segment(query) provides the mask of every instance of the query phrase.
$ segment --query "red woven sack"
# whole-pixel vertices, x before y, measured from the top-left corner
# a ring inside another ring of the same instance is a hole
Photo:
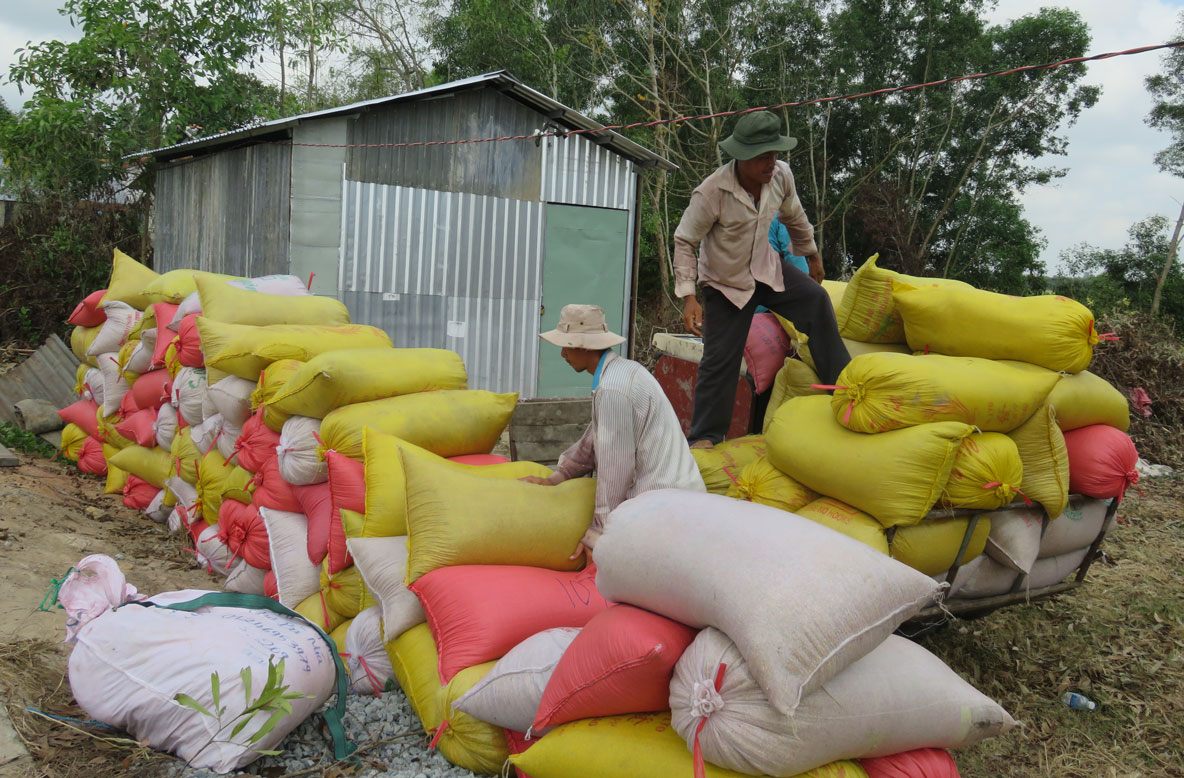
[[[532,728],[536,732],[577,719],[666,710],[669,706],[669,690],[674,667],[699,630],[643,609],[624,604],[619,604],[598,614],[587,622],[559,660],[545,688]]]
[[[504,565],[464,565],[439,568],[423,575],[408,587],[419,597],[437,646],[439,657],[438,671],[442,683],[447,683],[460,670],[501,657],[523,640],[540,631],[557,627],[582,627],[594,616],[610,606],[596,589],[594,568],[576,572],[561,572],[532,567]]]
[[[165,355],[169,345],[176,336],[176,331],[167,328],[179,306],[171,303],[156,303],[151,306],[157,323],[155,344],[151,362],[151,366],[158,367],[165,366]]]
[[[126,419],[141,409],[135,400],[135,396],[132,391],[128,391],[123,396],[117,414],[119,418]]]
[[[265,570],[271,570],[268,533],[255,504],[245,504],[233,499],[225,499],[219,509],[218,536],[230,549],[235,558],[241,558],[254,567]]]
[[[135,412],[114,426],[118,434],[138,445],[150,448],[156,446],[155,423],[157,414],[156,410],[144,409]]]
[[[177,354],[179,362],[184,366],[199,368],[204,366],[204,354],[201,348],[200,336],[196,324],[197,314],[190,314],[182,319],[178,330],[179,344]]]
[[[334,508],[345,509],[361,513],[365,512],[365,488],[364,463],[331,450],[324,453],[328,469],[328,477]]]
[[[123,505],[138,510],[145,510],[161,490],[130,472],[123,489]]]
[[[1100,499],[1121,498],[1128,487],[1137,483],[1139,478],[1137,470],[1138,453],[1133,442],[1125,432],[1106,425],[1093,425],[1072,430],[1064,433],[1069,463],[1069,491]]]
[[[168,370],[164,369],[156,369],[140,375],[132,386],[131,394],[134,398],[134,402],[139,409],[149,409],[156,410],[169,401],[172,383]]]
[[[267,460],[276,458],[276,447],[281,436],[267,427],[262,421],[262,409],[250,417],[244,424],[235,445],[235,463],[252,473],[260,472]]]
[[[302,508],[293,491],[293,486],[284,481],[279,472],[277,459],[273,457],[264,462],[262,467],[255,476],[257,487],[253,495],[253,500],[257,505],[284,511],[299,513],[303,512]]]
[[[952,756],[945,749],[925,748],[912,750],[888,756],[858,760],[869,778],[961,778]]]
[[[90,438],[100,438],[97,420],[99,406],[92,400],[85,400],[81,399],[56,412],[62,418],[65,423],[73,423],[84,431]]]
[[[89,294],[77,305],[67,320],[68,324],[84,327],[93,327],[103,324],[107,317],[106,313],[99,305],[107,290],[101,289]]]
[[[264,578],[264,592],[265,596],[278,600],[278,588],[277,579],[274,570],[268,570]]]
[[[305,514],[308,522],[307,550],[310,561],[316,564],[322,564],[328,553],[333,510],[331,492],[328,481],[317,484],[292,486],[292,490],[301,507],[296,512]]]
[[[481,466],[506,463],[512,461],[504,457],[492,454],[468,454],[448,458],[450,461],[468,465]]]
[[[88,436],[83,443],[77,462],[79,470],[85,473],[105,476],[107,472],[107,463],[102,450],[102,444],[97,438]]]
[[[753,316],[743,353],[748,374],[752,377],[756,394],[762,394],[772,386],[775,377],[792,350],[792,343],[773,313],[763,312]]]

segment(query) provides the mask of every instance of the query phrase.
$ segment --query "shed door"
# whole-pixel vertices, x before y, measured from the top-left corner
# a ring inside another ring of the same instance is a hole
[[[628,210],[547,204],[545,208],[545,230],[542,309],[540,333],[555,328],[563,305],[575,303],[600,305],[604,309],[609,329],[620,334],[626,308],[625,290],[628,286]],[[559,348],[539,340],[538,397],[586,397],[590,391],[591,375],[575,373],[561,357]]]

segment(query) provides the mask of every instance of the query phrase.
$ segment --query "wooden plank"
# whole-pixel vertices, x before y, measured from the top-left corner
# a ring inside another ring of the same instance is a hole
[[[21,465],[20,460],[1,444],[0,445],[0,467],[12,467]]]
[[[526,426],[569,424],[582,424],[586,426],[591,418],[591,398],[579,398],[577,399],[542,400],[531,400],[520,402],[515,410],[511,425]]]

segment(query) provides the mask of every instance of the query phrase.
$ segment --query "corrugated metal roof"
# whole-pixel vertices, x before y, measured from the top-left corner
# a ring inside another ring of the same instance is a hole
[[[50,336],[42,347],[18,366],[0,376],[0,420],[15,423],[17,418],[13,408],[16,403],[25,399],[40,399],[47,400],[62,408],[78,399],[74,394],[75,372],[79,362],[69,347],[56,334]]]
[[[270,121],[211,136],[196,139],[153,150],[146,150],[124,157],[129,159],[148,155],[163,159],[192,154],[197,151],[211,151],[221,146],[271,135],[286,135],[289,129],[305,121],[367,111],[371,108],[400,102],[443,97],[454,91],[491,86],[570,129],[596,130],[605,126],[527,86],[505,71],[496,71],[403,94],[374,99]],[[676,165],[638,144],[613,131],[586,136],[600,145],[610,148],[643,168],[677,169]]]

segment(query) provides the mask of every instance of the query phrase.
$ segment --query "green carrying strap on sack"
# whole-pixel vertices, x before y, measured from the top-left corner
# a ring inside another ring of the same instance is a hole
[[[322,714],[331,736],[335,761],[345,759],[356,750],[356,745],[348,740],[343,727],[342,720],[346,710],[346,699],[348,687],[346,671],[334,643],[318,625],[268,597],[252,594],[224,592],[211,592],[189,601],[160,606],[148,601],[128,601],[119,606],[136,605],[188,612],[193,612],[203,607],[229,607],[265,610],[297,619],[312,626],[330,647],[336,670],[336,689],[337,697],[335,705]]]

